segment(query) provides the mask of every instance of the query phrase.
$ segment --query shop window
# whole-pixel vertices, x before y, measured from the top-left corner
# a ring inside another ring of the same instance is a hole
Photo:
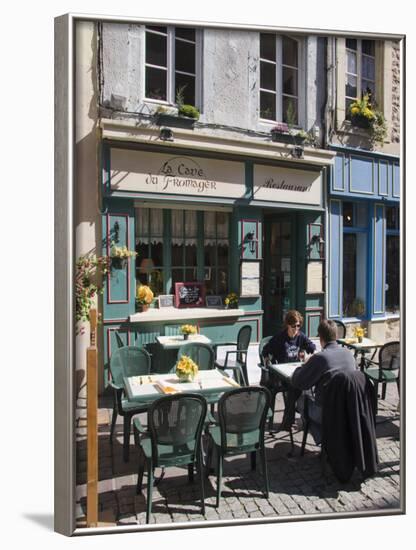
[[[207,294],[223,295],[227,294],[228,284],[229,232],[228,214],[221,212],[204,212],[204,276]]]
[[[176,103],[179,99],[180,94],[182,103],[196,105],[197,101],[197,80],[199,69],[197,61],[198,41],[198,31],[190,28],[159,26],[146,26],[145,79],[145,97],[163,102]]]
[[[136,259],[136,282],[150,286],[156,296],[164,293],[164,282],[166,279],[166,267],[163,260],[163,209],[154,209],[138,208],[136,211],[136,252],[138,253]]]
[[[172,236],[171,252],[172,262],[172,287],[171,292],[173,292],[176,282],[198,281],[197,262],[197,250],[198,240],[197,211],[172,210],[171,216],[172,224],[171,234]]]
[[[367,207],[365,203],[359,203],[345,202],[343,205],[343,222],[344,226],[343,243],[343,316],[348,317],[360,317],[366,314],[367,278],[367,228],[368,222],[367,211]]]
[[[400,252],[399,229],[399,209],[396,207],[386,207],[386,293],[385,297],[386,307],[386,312],[395,313],[399,313],[400,293]]]
[[[300,61],[301,57],[300,42],[293,38],[266,33],[260,33],[260,118],[269,121],[282,121],[292,125],[300,125],[300,106],[299,102],[300,76]]]
[[[136,283],[149,285],[156,296],[160,294],[173,294],[176,282],[205,281],[206,293],[214,295],[226,295],[228,291],[229,251],[229,214],[224,212],[183,210],[176,209],[136,208],[136,250],[138,254],[136,260]]]
[[[375,42],[371,40],[351,39],[346,39],[346,61],[345,106],[346,118],[349,119],[349,107],[357,98],[361,98],[368,93],[374,102],[376,90],[375,83]]]

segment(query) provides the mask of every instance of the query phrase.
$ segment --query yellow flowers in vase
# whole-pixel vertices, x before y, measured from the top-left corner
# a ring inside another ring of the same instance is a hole
[[[187,340],[190,334],[196,334],[197,332],[197,327],[193,325],[187,324],[180,326],[180,332],[184,335],[184,339]]]
[[[125,267],[128,259],[137,255],[137,252],[130,250],[125,246],[116,246],[113,241],[111,242],[110,255],[112,268],[121,269]]]
[[[361,327],[355,327],[353,330],[354,335],[358,340],[359,343],[361,343],[366,332],[366,329],[365,329]]]
[[[176,374],[181,382],[189,382],[194,380],[198,373],[198,365],[189,357],[185,355],[182,355],[176,366]]]
[[[147,310],[152,302],[154,297],[152,290],[146,285],[137,286],[136,295],[136,300],[140,307],[141,305],[141,311],[147,311]]]
[[[225,297],[224,303],[227,309],[234,309],[238,308],[238,297],[236,293],[232,292]]]

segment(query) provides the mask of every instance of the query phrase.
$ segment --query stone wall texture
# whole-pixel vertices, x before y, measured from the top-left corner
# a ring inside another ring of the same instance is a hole
[[[394,42],[392,49],[392,118],[391,141],[397,144],[400,140],[400,46],[399,42]]]

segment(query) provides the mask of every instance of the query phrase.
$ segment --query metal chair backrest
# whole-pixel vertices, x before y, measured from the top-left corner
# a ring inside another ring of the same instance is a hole
[[[157,465],[158,455],[158,446],[169,446],[173,448],[172,452],[178,459],[182,455],[186,455],[197,450],[200,443],[202,431],[207,410],[207,402],[203,396],[190,393],[179,394],[162,397],[150,405],[148,412],[148,430],[151,436],[152,452],[155,467]]]
[[[118,331],[115,331],[115,335],[118,348],[121,348],[125,346],[125,345]]]
[[[184,355],[190,357],[198,366],[199,370],[209,370],[214,368],[215,358],[215,353],[211,345],[205,343],[195,342],[188,342],[180,347],[178,351],[178,360]]]
[[[249,443],[252,445],[263,444],[266,418],[271,399],[269,391],[265,387],[251,386],[236,389],[226,393],[220,398],[218,405],[218,413],[221,431],[221,446],[225,452],[229,446],[230,441],[234,442],[233,447]]]
[[[386,343],[379,351],[379,367],[384,370],[400,370],[400,341],[395,341]]]
[[[117,385],[122,387],[124,382],[123,378],[125,377],[149,374],[151,366],[151,358],[148,352],[142,348],[134,346],[123,346],[123,347],[115,350],[110,357],[110,370],[113,381]]]
[[[237,337],[237,350],[248,350],[251,338],[252,328],[250,325],[244,325],[239,331]],[[243,353],[237,353],[237,361],[246,365],[247,355],[245,353],[243,358]]]
[[[261,339],[263,340],[260,341],[258,350],[259,354],[259,360],[261,364],[264,364],[264,359],[262,355],[263,349],[267,343],[271,340],[273,336],[268,336]]]
[[[338,320],[333,320],[337,327],[336,326],[337,335],[337,339],[342,339],[346,337],[346,327],[344,323]]]

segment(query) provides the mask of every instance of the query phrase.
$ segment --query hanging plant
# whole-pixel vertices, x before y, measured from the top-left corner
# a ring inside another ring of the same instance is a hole
[[[90,318],[90,310],[94,304],[94,300],[97,294],[102,294],[103,290],[102,283],[102,277],[109,271],[110,265],[110,259],[106,256],[97,256],[89,254],[84,256],[79,257],[76,263],[75,285],[76,319],[77,322],[89,322]],[[77,330],[77,334],[83,334],[85,328],[81,327]]]

